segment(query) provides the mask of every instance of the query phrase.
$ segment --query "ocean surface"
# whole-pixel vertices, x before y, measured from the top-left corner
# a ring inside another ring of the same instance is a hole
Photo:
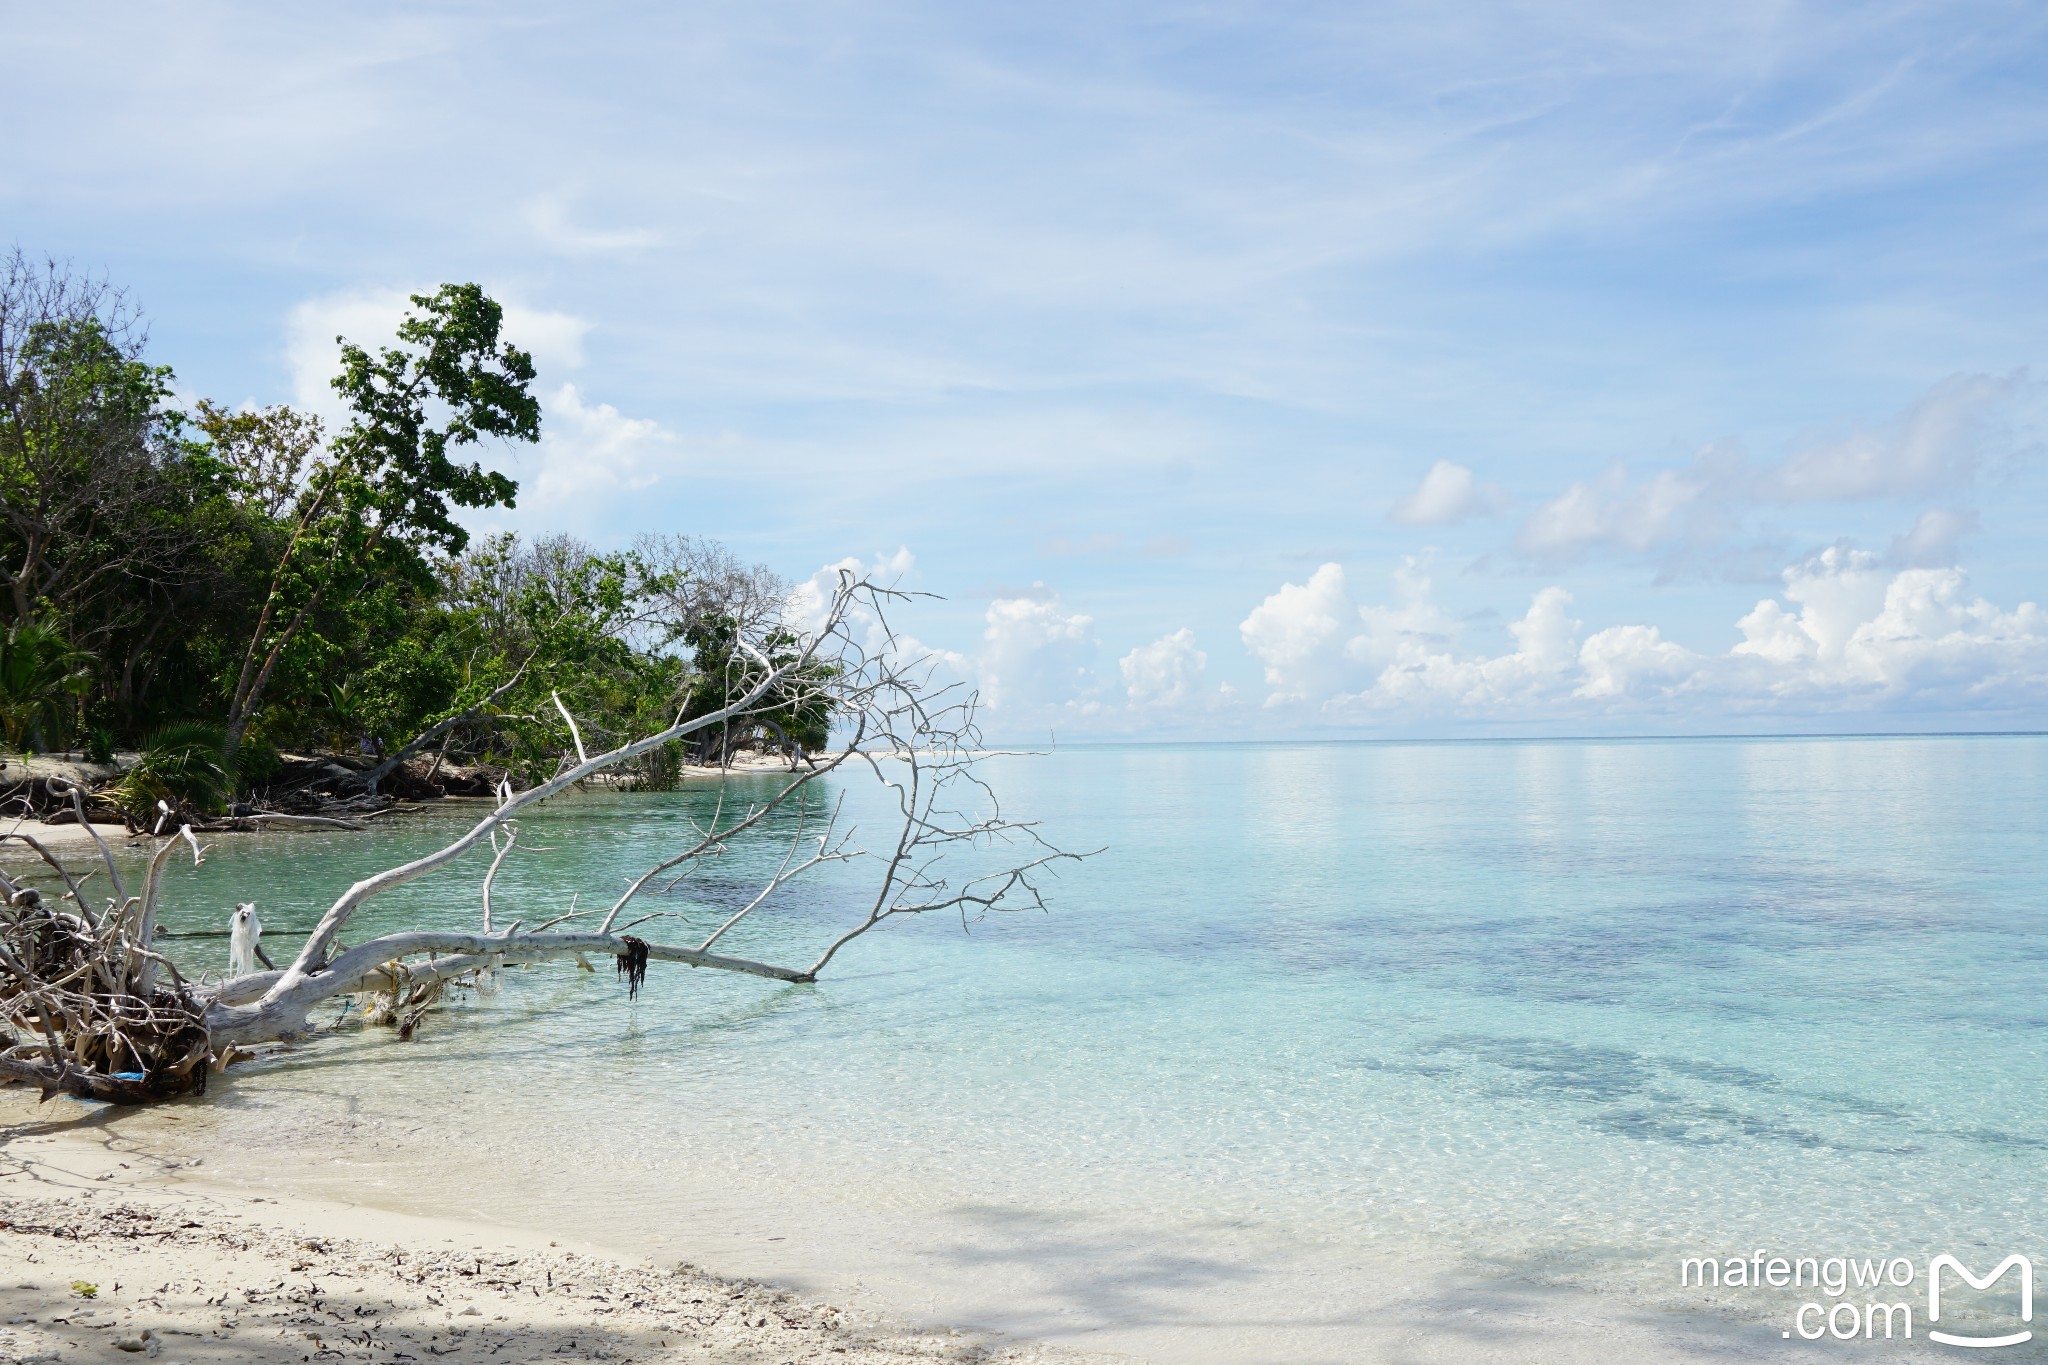
[[[1067,847],[1104,850],[1052,882],[1051,912],[897,922],[853,944],[814,987],[655,964],[637,1003],[605,962],[513,971],[499,996],[458,1001],[408,1043],[350,1032],[238,1071],[211,1098],[121,1120],[137,1135],[238,1155],[215,1172],[350,1199],[560,1228],[626,1250],[784,1278],[882,1306],[1170,1359],[1341,1359],[1398,1320],[1427,1337],[1431,1312],[1445,1333],[1561,1303],[1642,1325],[1725,1319],[1743,1342],[1776,1348],[1806,1290],[1680,1289],[1683,1256],[1931,1258],[2048,1251],[2048,739],[1968,737],[1079,747],[987,764],[1008,805]],[[535,921],[604,900],[714,809],[765,789],[768,778],[739,778],[667,795],[573,795],[537,814],[498,883],[499,918]],[[223,928],[233,900],[256,899],[275,951],[357,876],[441,841],[475,809],[449,807],[368,835],[298,834],[224,839],[204,868],[177,872],[165,921],[174,932]],[[862,909],[866,881],[855,866],[802,885],[733,932],[721,950],[796,964]],[[703,936],[786,850],[786,820],[657,899],[684,922],[639,931],[675,942]],[[476,922],[482,858],[377,902],[351,930]],[[1948,1287],[1948,1323],[1994,1322],[2012,1303]],[[864,843],[881,846],[884,808],[851,783],[847,807]],[[218,966],[225,939],[172,939],[179,959]]]

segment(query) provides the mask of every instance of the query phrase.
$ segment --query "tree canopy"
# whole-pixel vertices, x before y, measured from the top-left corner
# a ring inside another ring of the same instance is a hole
[[[246,787],[277,750],[348,751],[397,761],[429,754],[544,776],[572,749],[555,698],[605,737],[658,729],[679,715],[710,715],[726,702],[737,636],[780,620],[788,585],[707,541],[673,533],[643,535],[628,549],[600,550],[568,537],[471,536],[462,513],[515,506],[517,483],[496,466],[508,446],[540,439],[533,359],[503,337],[503,309],[474,283],[414,295],[392,345],[370,347],[343,337],[333,386],[348,413],[338,432],[288,406],[236,409],[202,398],[181,406],[171,367],[151,361],[139,315],[112,285],[18,253],[0,261],[0,721],[7,746],[105,754],[175,733],[189,751],[198,726],[216,728],[221,770]],[[795,704],[643,762],[638,780],[662,784],[680,760],[721,757],[749,744],[819,748],[829,719]]]

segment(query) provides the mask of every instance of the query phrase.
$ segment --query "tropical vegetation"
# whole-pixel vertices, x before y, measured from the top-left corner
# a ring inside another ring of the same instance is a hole
[[[108,283],[17,252],[0,262],[0,731],[12,751],[145,752],[122,779],[117,800],[132,811],[162,799],[219,810],[275,770],[281,752],[351,754],[372,786],[401,765],[485,764],[528,779],[551,771],[574,744],[561,711],[572,711],[590,739],[638,733],[721,707],[735,639],[784,611],[786,584],[687,534],[644,534],[627,549],[601,550],[569,537],[472,536],[463,514],[515,507],[517,483],[489,462],[506,446],[540,439],[533,359],[505,338],[503,308],[473,283],[416,295],[390,346],[340,340],[338,431],[291,407],[237,408],[182,395],[171,367],[153,361],[137,311]],[[753,743],[788,749],[822,746],[830,717],[792,706],[738,733],[704,733],[685,751],[647,756],[635,778],[662,785],[684,760],[717,759]]]

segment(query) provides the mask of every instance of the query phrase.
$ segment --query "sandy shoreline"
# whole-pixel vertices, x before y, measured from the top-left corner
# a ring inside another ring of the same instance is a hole
[[[68,857],[82,854],[97,855],[94,833],[118,854],[134,838],[124,826],[110,824],[80,825],[76,823],[49,825],[31,820],[21,822],[9,821],[0,825],[0,834],[27,836],[56,854],[60,853]],[[0,854],[10,864],[40,862],[34,850],[17,839],[11,838],[0,844]]]
[[[24,835],[69,860],[84,856],[97,857],[96,833],[117,855],[126,850],[143,856],[156,845],[156,839],[134,834],[121,824],[95,823],[88,827],[77,823],[45,824],[38,819],[15,816],[0,822],[0,835]],[[681,765],[678,777],[691,785],[701,785],[731,776],[754,777],[785,775],[791,771],[786,760],[744,754],[727,767]],[[450,796],[417,805],[419,811],[475,809],[478,818],[488,813],[489,797]],[[33,849],[15,838],[0,840],[0,862],[10,866],[41,863]],[[207,841],[248,831],[212,831],[203,836]],[[288,827],[273,827],[259,832],[269,835],[290,832]]]
[[[13,1126],[0,1161],[0,1362],[149,1358],[170,1362],[542,1360],[796,1362],[981,1362],[987,1365],[1078,1365],[1110,1359],[946,1329],[918,1329],[839,1305],[810,1302],[759,1282],[721,1278],[691,1266],[658,1267],[518,1230],[290,1197],[261,1197],[206,1182],[203,1163],[168,1162],[55,1123]]]
[[[41,1109],[18,1090],[0,1093],[0,1363],[125,1359],[122,1341],[145,1359],[151,1331],[161,1360],[177,1362],[544,1360],[914,1363],[1001,1365],[1237,1365],[1241,1362],[1586,1365],[1627,1359],[1653,1365],[1722,1365],[1755,1360],[1806,1365],[1828,1357],[1750,1325],[1501,1280],[1409,1281],[1394,1273],[1359,1286],[1361,1299],[1340,1304],[1281,1264],[1245,1268],[1263,1282],[1255,1295],[1218,1283],[1171,1320],[1091,1331],[1099,1346],[1052,1344],[944,1298],[919,1313],[919,1294],[867,1295],[815,1288],[807,1297],[777,1286],[807,1277],[747,1278],[577,1240],[555,1226],[411,1213],[291,1192],[237,1165],[236,1149],[176,1157],[117,1133],[98,1118]],[[1125,1267],[1191,1253],[1170,1241],[1121,1250]],[[1003,1297],[1028,1303],[1038,1291],[1028,1274],[1012,1277]],[[890,1249],[870,1242],[858,1263],[879,1270]],[[1122,1269],[1113,1261],[1092,1268],[1114,1292]],[[931,1325],[931,1320],[990,1323],[972,1332]],[[1869,1359],[1892,1358],[1881,1343],[1862,1343]],[[682,1229],[700,1244],[716,1226]],[[496,1168],[479,1158],[478,1184]]]

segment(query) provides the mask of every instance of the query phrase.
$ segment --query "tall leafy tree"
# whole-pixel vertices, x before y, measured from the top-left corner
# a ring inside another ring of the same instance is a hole
[[[165,469],[179,457],[178,418],[166,405],[172,372],[143,362],[141,329],[118,292],[52,262],[36,264],[17,251],[0,261],[0,610],[9,626],[49,617],[71,621],[123,592],[132,577],[163,572],[183,547],[161,511],[170,494]]]
[[[513,506],[517,484],[502,474],[456,458],[456,452],[489,436],[528,442],[538,440],[540,409],[529,388],[535,373],[529,354],[501,341],[502,309],[475,284],[448,285],[411,299],[413,308],[398,329],[399,346],[370,351],[341,339],[343,365],[333,384],[352,410],[351,421],[313,465],[244,653],[226,714],[230,744],[240,743],[280,665],[324,605],[357,597],[378,586],[401,584],[429,593],[433,585],[430,555],[461,553],[469,537],[454,518],[454,509]]]

